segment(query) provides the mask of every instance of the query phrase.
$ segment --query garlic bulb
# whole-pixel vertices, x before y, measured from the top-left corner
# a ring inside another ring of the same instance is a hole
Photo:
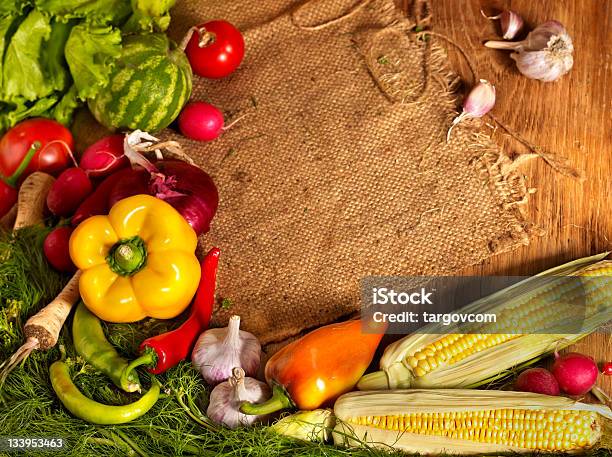
[[[261,345],[255,336],[248,332],[240,330],[240,316],[232,316],[226,328],[209,329],[200,335],[192,353],[192,363],[201,373],[206,382],[212,386],[228,379],[231,375],[234,367],[241,367],[248,376],[256,376],[259,367],[261,355]]]
[[[464,101],[462,113],[454,119],[452,124],[447,133],[447,143],[450,139],[451,130],[464,119],[475,118],[481,117],[488,113],[494,106],[496,98],[495,88],[492,84],[485,80],[481,79],[472,89]]]
[[[245,376],[244,370],[238,367],[232,369],[232,374],[227,381],[217,385],[212,391],[209,398],[209,405],[207,411],[207,416],[216,423],[221,424],[233,429],[243,426],[248,426],[267,417],[265,416],[247,415],[239,411],[241,404],[246,401],[258,403],[267,400],[270,396],[270,389],[267,384]]]
[[[514,11],[510,10],[505,10],[501,13],[495,16],[486,16],[481,9],[481,14],[486,18],[491,20],[495,20],[499,19],[502,32],[503,36],[502,37],[507,40],[510,40],[514,38],[522,28],[524,24],[522,17]]]
[[[484,44],[490,48],[512,50],[516,52],[510,56],[515,61],[520,72],[529,78],[548,82],[555,81],[570,70],[573,65],[573,44],[571,38],[561,23],[557,21],[549,21],[540,25],[527,35],[525,40],[510,43],[497,41],[489,41]]]

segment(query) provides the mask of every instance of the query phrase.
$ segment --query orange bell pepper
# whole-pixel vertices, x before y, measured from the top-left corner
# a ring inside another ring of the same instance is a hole
[[[366,323],[374,333],[363,333],[361,320],[352,320],[328,325],[315,330],[284,347],[270,358],[265,369],[266,380],[272,386],[273,394],[269,400],[258,405],[246,402],[241,405],[241,411],[246,414],[268,414],[283,409],[296,407],[302,410],[312,410],[331,402],[354,387],[369,365],[373,357],[386,328],[386,324]]]

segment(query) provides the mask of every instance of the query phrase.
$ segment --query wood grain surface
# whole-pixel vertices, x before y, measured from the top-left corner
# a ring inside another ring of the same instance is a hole
[[[493,112],[498,119],[530,141],[550,151],[570,159],[571,163],[585,173],[586,181],[580,182],[560,175],[541,160],[534,160],[521,166],[529,187],[536,189],[526,209],[529,219],[542,233],[532,237],[530,245],[492,258],[463,272],[467,274],[489,275],[493,274],[520,275],[532,274],[574,259],[612,249],[612,43],[612,0],[503,1],[471,0],[431,0],[432,28],[460,45],[474,62],[479,77],[491,81],[497,88],[497,102]],[[489,15],[496,14],[503,9],[512,9],[522,14],[528,30],[547,20],[556,19],[565,25],[575,45],[574,66],[571,72],[555,83],[544,83],[528,79],[519,73],[508,53],[485,48],[482,43],[488,39],[500,39],[499,23],[482,18],[481,9]],[[593,356],[597,362],[612,360],[612,335],[592,334],[571,348]],[[453,45],[439,40],[447,50],[452,67],[469,87],[473,77],[464,59]],[[520,144],[498,129],[494,136],[497,143],[510,155],[527,152]],[[599,376],[598,385],[612,395],[612,377]]]

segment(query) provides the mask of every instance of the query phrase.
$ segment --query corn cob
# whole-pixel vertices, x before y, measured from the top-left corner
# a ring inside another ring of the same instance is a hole
[[[477,454],[493,452],[523,452],[546,451],[580,452],[595,446],[601,438],[604,421],[612,418],[612,412],[607,406],[584,404],[567,398],[520,392],[469,390],[396,390],[383,392],[353,392],[342,396],[335,402],[334,411],[337,421],[333,434],[335,443],[354,447],[364,445],[387,448],[392,447],[410,452],[426,454]]]
[[[497,322],[473,327],[469,333],[453,333],[453,326],[448,334],[437,324],[432,324],[386,347],[380,362],[381,371],[365,375],[358,383],[359,390],[372,390],[406,388],[459,388],[474,387],[506,374],[514,367],[571,344],[612,320],[612,261],[602,260],[607,253],[573,262],[539,274],[537,282],[531,278],[471,304],[458,311],[466,313],[497,313]],[[533,329],[545,329],[546,333],[530,334]],[[580,333],[571,327],[582,321]],[[591,278],[597,276],[597,280],[583,280],[575,278]],[[585,307],[576,306],[582,300]]]

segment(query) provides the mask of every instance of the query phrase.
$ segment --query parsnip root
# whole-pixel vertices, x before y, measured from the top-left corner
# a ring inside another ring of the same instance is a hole
[[[79,288],[79,280],[81,273],[79,270],[71,279],[55,299],[33,316],[29,318],[24,327],[24,333],[26,337],[25,343],[7,360],[0,367],[0,386],[3,384],[9,373],[35,350],[47,350],[56,345],[58,340],[61,329],[71,310],[75,303],[77,303],[80,297]]]
[[[35,172],[26,178],[19,189],[17,208],[17,212],[13,229],[16,230],[26,227],[43,223],[47,195],[55,179],[51,176],[42,172]]]

